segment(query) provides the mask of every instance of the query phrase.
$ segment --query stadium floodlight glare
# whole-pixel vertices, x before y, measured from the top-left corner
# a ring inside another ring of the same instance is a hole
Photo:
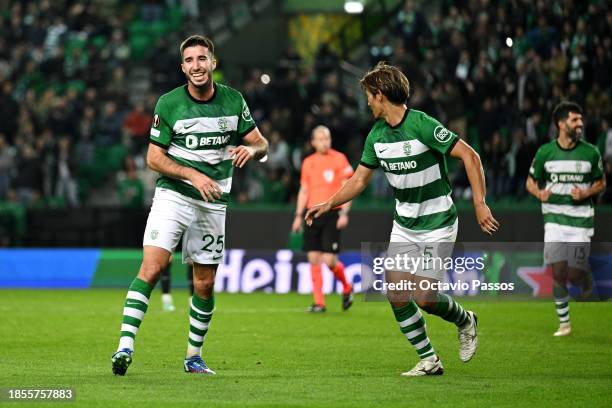
[[[350,14],[359,14],[363,12],[364,8],[364,1],[362,0],[346,0],[344,4],[344,11]]]
[[[264,85],[266,85],[270,83],[271,79],[269,75],[264,73],[264,74],[261,75],[260,80]]]
[[[513,46],[513,42],[512,38],[508,37],[506,39],[506,44],[508,47],[512,47]]]

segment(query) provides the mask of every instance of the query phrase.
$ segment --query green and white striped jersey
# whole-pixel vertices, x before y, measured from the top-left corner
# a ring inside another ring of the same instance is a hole
[[[575,185],[583,190],[589,188],[593,182],[603,177],[603,165],[601,156],[595,145],[579,140],[572,149],[563,149],[555,139],[541,146],[536,153],[530,168],[530,176],[540,185],[551,191],[548,201],[542,203],[542,211],[545,224],[558,225],[580,229],[588,237],[592,236],[594,231],[594,209],[591,197],[578,202],[571,197],[571,191]]]
[[[408,108],[402,120],[398,125],[391,127],[382,118],[376,122],[367,137],[360,163],[369,168],[381,167],[394,191],[396,204],[393,219],[403,228],[414,231],[429,231],[453,225],[457,218],[457,212],[451,197],[451,189],[448,177],[445,155],[450,152],[459,139],[458,136],[448,130],[435,119],[420,111]]]
[[[194,168],[217,182],[224,194],[214,203],[223,206],[227,205],[232,181],[233,168],[229,149],[240,144],[240,139],[256,127],[245,100],[239,92],[227,86],[215,83],[213,97],[205,102],[194,99],[189,93],[185,84],[160,97],[156,107],[150,135],[150,142],[166,149],[168,157],[182,165]],[[161,174],[156,187],[167,188],[191,199],[203,201],[201,194],[188,180],[179,180]]]

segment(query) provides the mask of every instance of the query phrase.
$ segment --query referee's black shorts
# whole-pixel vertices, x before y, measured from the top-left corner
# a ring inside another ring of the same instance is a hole
[[[304,230],[304,242],[303,249],[305,252],[312,251],[319,251],[329,253],[338,253],[340,250],[340,230],[336,227],[339,216],[339,210],[333,210],[314,220],[311,226],[305,225]]]

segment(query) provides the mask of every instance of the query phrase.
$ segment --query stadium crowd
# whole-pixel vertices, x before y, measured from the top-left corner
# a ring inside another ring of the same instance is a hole
[[[135,18],[153,26],[167,15],[168,1],[145,1],[130,7],[114,1],[98,3],[43,0],[39,2],[9,1],[0,17],[0,199],[31,204],[52,202],[71,206],[97,204],[95,190],[114,185],[117,203],[132,207],[146,204],[154,178],[144,168],[144,155],[152,110],[158,96],[184,81],[171,52],[185,32],[175,32],[171,37],[159,35],[152,49],[156,57],[144,60],[152,75],[152,90],[138,99],[130,98],[129,73],[138,48],[129,25]],[[586,119],[585,138],[601,149],[608,175],[612,175],[611,79],[608,68],[612,62],[612,12],[601,2],[507,0],[498,3],[486,0],[443,1],[441,9],[425,14],[419,1],[408,0],[369,48],[369,60],[362,65],[364,70],[381,59],[400,66],[411,81],[410,107],[420,109],[439,119],[475,147],[484,159],[490,198],[519,200],[525,196],[524,181],[537,147],[556,135],[550,119],[551,107],[566,97],[583,105]],[[331,128],[335,147],[356,164],[372,117],[356,87],[344,86],[339,57],[323,45],[312,64],[306,64],[290,46],[281,58],[268,85],[262,81],[263,70],[249,70],[243,84],[233,84],[242,91],[263,134],[270,139],[270,156],[265,166],[249,166],[248,172],[237,171],[233,193],[239,203],[286,203],[295,199],[300,163],[309,150],[309,131],[321,122]],[[470,198],[466,174],[457,166],[452,181],[458,197]],[[387,201],[392,196],[385,183],[375,182],[369,193],[370,200]],[[603,195],[603,202],[612,202],[612,188]],[[197,19],[192,10],[185,18]]]

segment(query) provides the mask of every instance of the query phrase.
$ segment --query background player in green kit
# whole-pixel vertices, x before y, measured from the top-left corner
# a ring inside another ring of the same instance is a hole
[[[444,251],[452,250],[457,231],[457,212],[450,195],[451,191],[445,161],[447,155],[463,160],[473,192],[474,207],[479,225],[484,232],[491,234],[500,227],[485,202],[485,181],[479,156],[473,149],[433,118],[420,111],[407,108],[406,104],[409,94],[409,81],[398,68],[380,63],[363,77],[361,84],[367,95],[369,107],[377,120],[366,139],[360,165],[346,184],[327,201],[312,208],[306,214],[307,223],[354,198],[364,190],[377,167],[381,166],[394,190],[396,202],[390,248],[394,244],[403,244],[420,250],[422,243],[427,253],[436,256],[439,248],[434,244],[446,243]],[[443,280],[445,270],[432,268],[415,271],[415,275],[399,271],[387,272],[386,279],[390,282],[403,279],[415,282],[417,289],[411,293],[387,293],[400,329],[414,347],[421,359],[414,368],[401,375],[408,376],[439,375],[443,373],[443,366],[427,336],[425,323],[418,307],[457,325],[459,332],[461,361],[468,362],[473,356],[477,348],[476,316],[473,312],[467,311],[451,297],[433,290],[420,290],[418,282],[425,280],[436,282]]]
[[[123,376],[132,361],[134,340],[148,306],[151,293],[179,240],[183,235],[183,261],[193,263],[194,288],[189,315],[189,333],[184,368],[187,373],[215,374],[201,358],[201,350],[214,310],[214,280],[217,267],[224,257],[225,212],[231,187],[233,167],[243,167],[249,160],[263,158],[266,154],[268,143],[259,131],[241,94],[228,86],[214,83],[212,76],[216,63],[212,40],[202,36],[191,36],[180,45],[181,67],[188,83],[160,97],[155,109],[147,158],[148,166],[161,174],[157,186],[143,241],[143,260],[139,273],[130,286],[126,298],[118,350],[112,357],[112,372]]]
[[[591,291],[592,281],[588,260],[590,249],[590,241],[594,231],[594,217],[593,198],[605,189],[605,182],[602,159],[598,150],[595,146],[580,139],[583,133],[583,120],[581,106],[571,102],[562,102],[554,109],[553,120],[559,131],[558,138],[543,145],[539,148],[530,168],[530,175],[526,183],[527,190],[542,202],[542,211],[544,218],[544,262],[552,266],[554,283],[553,294],[560,326],[553,336],[565,336],[571,334],[567,281],[582,287],[584,295]]]

